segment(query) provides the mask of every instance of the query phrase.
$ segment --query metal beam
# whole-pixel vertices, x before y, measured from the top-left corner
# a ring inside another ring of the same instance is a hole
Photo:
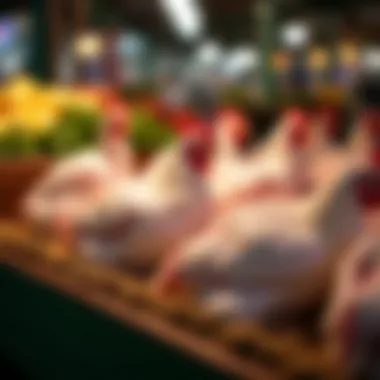
[[[43,79],[49,78],[51,74],[51,68],[49,64],[49,37],[48,14],[47,10],[49,0],[33,0],[31,3],[32,29],[31,54],[29,64],[29,69],[32,74],[38,78]]]
[[[261,60],[259,68],[260,88],[263,100],[266,102],[273,100],[276,90],[276,85],[275,74],[272,63],[272,58],[276,48],[277,42],[277,0],[261,0],[259,1],[253,1],[253,25],[257,25],[257,37],[259,52],[260,50]]]

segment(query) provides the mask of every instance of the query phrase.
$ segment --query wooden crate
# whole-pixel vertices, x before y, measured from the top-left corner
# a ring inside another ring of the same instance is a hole
[[[0,261],[8,274],[12,272],[17,280],[22,282],[21,278],[28,278],[27,282],[61,294],[59,300],[53,301],[59,304],[76,300],[78,308],[90,308],[86,318],[77,316],[76,329],[72,331],[74,315],[65,319],[63,305],[59,321],[69,342],[73,341],[75,333],[92,320],[97,312],[110,317],[119,326],[120,336],[126,336],[122,331],[140,331],[145,338],[133,338],[141,347],[141,352],[152,352],[151,346],[161,347],[155,353],[164,362],[166,358],[183,363],[187,376],[181,378],[249,379],[260,380],[296,380],[307,379],[340,380],[343,375],[330,356],[315,324],[315,311],[310,310],[310,315],[300,316],[298,323],[284,326],[275,330],[259,324],[245,321],[225,321],[207,313],[193,300],[158,300],[150,291],[147,280],[128,273],[122,273],[81,259],[73,253],[62,252],[59,243],[40,240],[19,223],[7,223],[0,224]],[[28,187],[48,166],[48,162],[43,161],[1,164],[3,204],[1,216],[15,216],[17,202]],[[34,321],[42,310],[35,309],[25,310],[26,316],[11,313],[20,313],[19,304],[15,302],[16,306],[10,307],[0,315],[8,321],[32,320],[25,325],[33,330]],[[0,351],[10,349],[12,354],[15,346],[10,342],[11,335],[7,335],[7,329],[3,329],[5,334],[0,336]],[[21,365],[31,348],[20,335],[18,341],[21,354],[17,354]],[[168,361],[164,371],[166,378],[179,379],[178,367]],[[368,227],[377,232],[380,219],[378,213],[370,213]],[[132,351],[127,338],[119,342],[118,348],[113,347],[114,352],[121,350]],[[42,311],[47,314],[45,321],[53,317],[54,310],[48,302]],[[83,342],[82,351],[89,350],[94,345],[93,338],[88,337],[88,341]],[[50,338],[41,330],[41,346]],[[59,371],[59,363],[50,362],[50,370]],[[108,368],[113,361],[105,356],[104,368]],[[55,378],[64,380],[66,372],[61,370],[62,376]],[[372,189],[379,185],[374,182],[369,185]],[[26,287],[23,298],[29,299]],[[156,371],[163,371],[163,367],[157,366]],[[125,364],[128,374],[128,359]],[[90,378],[97,378],[94,372]],[[31,365],[37,364],[35,359]],[[70,350],[66,347],[68,356]],[[15,333],[10,329],[9,334]],[[13,296],[8,294],[7,299]]]

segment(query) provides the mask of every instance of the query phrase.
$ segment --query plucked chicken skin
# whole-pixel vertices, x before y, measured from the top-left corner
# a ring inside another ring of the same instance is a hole
[[[332,295],[325,320],[325,328],[332,352],[344,365],[350,372],[359,378],[375,378],[379,372],[380,324],[380,263],[379,259],[380,249],[380,241],[375,231],[368,230],[366,234],[354,245],[347,256],[340,264]],[[379,218],[377,218],[377,233],[379,230]]]
[[[278,197],[245,204],[230,210],[216,220],[205,230],[185,243],[169,257],[157,277],[155,285],[158,291],[167,295],[178,289],[192,287],[207,306],[217,312],[225,315],[264,318],[276,309],[290,306],[294,301],[296,305],[308,304],[319,295],[337,261],[342,247],[361,231],[362,225],[359,211],[349,182],[345,173],[339,180],[329,184],[325,184],[311,194],[298,197],[283,195]]]
[[[80,152],[72,156],[66,157],[55,163],[45,176],[35,184],[27,195],[23,206],[23,210],[26,217],[36,223],[46,227],[60,229],[60,225],[70,226],[76,218],[111,189],[118,185],[118,181],[125,180],[134,172],[135,160],[134,155],[131,149],[125,142],[125,131],[127,119],[127,115],[123,108],[120,104],[112,103],[105,118],[98,146],[91,150]]]
[[[151,265],[170,249],[199,228],[202,224],[203,220],[208,217],[210,205],[210,199],[205,189],[201,178],[187,163],[185,157],[185,147],[181,143],[164,150],[159,154],[145,171],[133,179],[109,192],[90,212],[84,213],[75,226],[76,240],[83,254],[101,262],[120,265],[145,266]]]
[[[55,165],[40,182],[36,184],[28,195],[24,205],[25,212],[27,216],[36,222],[47,226],[59,217],[71,216],[73,217],[89,204],[96,200],[111,184],[126,175],[124,171],[115,166],[102,152],[86,152],[63,160]]]
[[[308,174],[309,154],[309,124],[304,118],[292,117],[284,120],[278,128],[281,133],[277,131],[261,146],[254,147],[252,151],[247,154],[242,153],[232,139],[227,125],[217,125],[216,132],[216,150],[206,180],[210,194],[218,208],[231,207],[244,199],[255,198],[270,194],[276,194],[284,192],[296,192],[308,190],[311,185],[311,179]]]

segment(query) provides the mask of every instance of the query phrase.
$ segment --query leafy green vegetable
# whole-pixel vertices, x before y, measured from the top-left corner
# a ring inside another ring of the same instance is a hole
[[[66,155],[71,153],[96,144],[99,136],[101,125],[101,115],[91,110],[75,107],[65,110],[57,122],[40,134],[33,132],[25,132],[26,128],[22,128],[18,126],[8,127],[7,130],[0,134],[0,157],[12,157],[12,158],[34,154],[39,154],[51,156],[59,156]],[[136,109],[133,113],[130,134],[127,138],[136,152],[143,155],[152,153],[174,140],[175,136],[175,132],[168,126],[163,124],[147,111],[143,109]]]
[[[161,123],[150,114],[142,109],[139,109],[134,112],[132,119],[132,123],[130,132],[129,141],[133,148],[138,152],[142,154],[149,154],[165,146],[175,139],[175,134],[170,127]]]
[[[0,135],[0,157],[5,158],[23,157],[37,153],[37,145],[36,140],[32,133],[25,132],[25,129],[17,125],[12,125],[7,127],[6,131],[3,131]]]
[[[61,156],[90,146],[96,143],[99,133],[101,124],[100,115],[93,111],[77,108],[70,108],[65,111],[56,125],[51,128],[48,134],[47,134],[40,139],[40,148],[50,154]]]
[[[65,155],[83,148],[93,145],[97,141],[101,123],[100,115],[93,111],[81,108],[68,108],[61,116],[57,123],[40,134],[33,132],[28,132],[28,129],[16,125],[7,127],[0,135],[0,157],[6,157],[13,158],[35,154],[39,154],[52,156],[56,155],[58,156]]]

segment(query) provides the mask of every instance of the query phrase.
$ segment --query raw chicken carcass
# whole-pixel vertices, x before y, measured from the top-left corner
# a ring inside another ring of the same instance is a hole
[[[309,184],[309,179],[307,174],[308,160],[308,120],[303,113],[292,114],[278,127],[281,133],[275,131],[274,136],[261,147],[254,148],[254,153],[246,155],[239,151],[235,143],[231,138],[228,124],[219,125],[217,129],[216,153],[207,179],[210,192],[218,205],[227,205],[231,206],[244,199],[266,195],[291,190],[305,189]]]
[[[377,235],[371,231],[354,245],[345,259],[340,264],[332,296],[325,321],[325,328],[332,353],[347,369],[353,378],[377,378],[379,371],[380,325],[380,241],[378,237],[379,225],[379,218],[377,218]]]
[[[235,148],[240,146],[244,144],[249,134],[253,132],[253,125],[250,126],[248,120],[244,114],[236,109],[230,108],[226,108],[221,110],[217,116],[215,126],[216,130],[220,129],[228,131],[229,136],[229,140],[234,144]]]
[[[312,122],[313,126],[312,137],[311,137],[314,150],[322,154],[324,150],[329,149],[332,147],[336,147],[334,143],[334,139],[337,133],[338,123],[338,114],[337,110],[332,107],[324,107],[318,110],[314,116]]]
[[[344,162],[350,162],[353,168],[361,169],[364,167],[378,169],[380,162],[380,152],[378,140],[380,129],[380,114],[376,111],[371,110],[360,113],[358,117],[354,122],[347,143],[345,147],[339,147],[331,142],[331,132],[328,124],[324,125],[317,121],[314,128],[315,132],[313,136],[313,150],[318,153],[323,160],[327,164],[337,160]]]
[[[124,141],[124,133],[125,117],[120,108],[113,107],[104,131],[99,148],[80,153],[63,159],[54,165],[48,172],[31,190],[24,203],[25,216],[41,226],[58,227],[61,223],[69,224],[88,207],[107,191],[114,186],[114,183],[131,175],[134,164],[133,154]]]
[[[318,179],[340,171],[347,167],[351,167],[351,179],[355,188],[355,194],[361,205],[368,206],[372,206],[378,204],[380,199],[380,173],[379,169],[380,159],[380,151],[378,141],[380,126],[380,118],[376,111],[372,111],[361,113],[353,125],[352,131],[346,146],[340,146],[332,143],[330,137],[330,132],[328,125],[324,125],[320,120],[316,120],[313,130],[314,130],[311,147],[312,151],[312,163],[311,170],[312,176]]]
[[[169,250],[199,228],[208,214],[211,203],[200,176],[190,168],[186,160],[186,147],[178,144],[165,150],[156,157],[144,173],[109,193],[90,213],[86,213],[78,222],[76,228],[77,242],[84,255],[105,263],[137,267],[150,266]]]
[[[282,115],[279,120],[274,126],[272,132],[256,151],[260,152],[261,151],[271,152],[283,149],[287,144],[286,136],[288,133],[289,129],[296,127],[298,129],[309,127],[310,123],[310,118],[307,111],[301,108],[296,107],[287,109]]]
[[[49,224],[59,215],[79,212],[81,207],[85,205],[104,191],[111,185],[111,182],[127,174],[115,169],[114,162],[109,160],[102,152],[91,151],[65,159],[61,162],[57,163],[50,171],[32,190],[28,196],[25,203],[25,209],[27,216],[34,220],[43,224]]]
[[[361,229],[361,220],[349,183],[343,175],[340,179],[321,185],[319,190],[299,198],[279,197],[243,205],[231,210],[213,223],[206,230],[187,242],[169,257],[159,274],[155,284],[158,290],[165,294],[190,286],[207,306],[219,313],[229,316],[264,318],[279,308],[287,308],[300,307],[310,303],[320,296],[339,257],[342,249]]]
[[[351,144],[352,148],[352,159],[356,161],[357,174],[356,175],[356,194],[362,205],[367,208],[377,207],[380,203],[380,139],[380,113],[376,110],[367,110],[361,114],[355,134]]]
[[[209,163],[211,151],[212,143],[212,133],[211,126],[203,120],[199,119],[192,122],[187,125],[186,128],[181,131],[181,135],[183,139],[187,141],[186,154],[188,164],[192,166],[197,172],[202,173],[207,169]]]

